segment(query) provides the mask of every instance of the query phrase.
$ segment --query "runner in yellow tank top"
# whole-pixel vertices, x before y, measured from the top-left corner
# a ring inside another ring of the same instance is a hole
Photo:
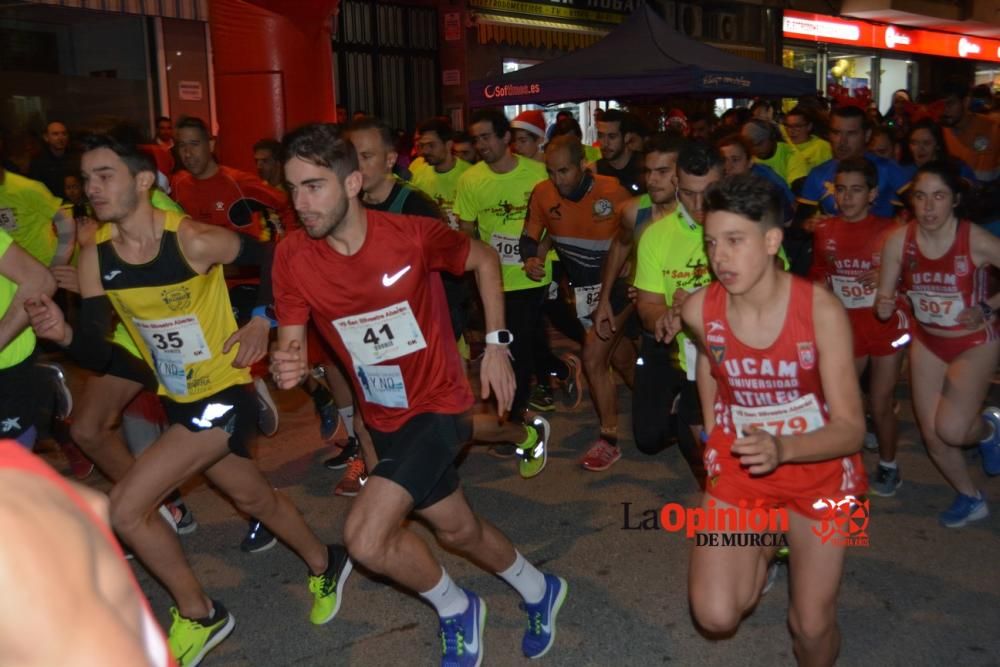
[[[83,141],[82,167],[88,196],[101,220],[114,223],[80,256],[81,320],[75,329],[67,324],[57,306],[45,296],[26,305],[35,335],[60,343],[87,368],[107,366],[115,348],[107,339],[112,305],[132,333],[144,357],[157,373],[169,426],[111,490],[111,516],[114,529],[176,600],[169,636],[170,649],[182,667],[192,667],[233,631],[234,618],[222,605],[206,596],[184,557],[176,533],[156,511],[168,493],[191,476],[200,472],[231,498],[239,509],[256,516],[305,561],[310,569],[309,588],[315,598],[310,619],[315,625],[329,622],[338,611],[344,582],[352,567],[343,546],[323,546],[288,499],[275,491],[248,457],[246,446],[255,429],[256,407],[245,368],[265,354],[267,348],[245,345],[247,340],[236,329],[221,274],[220,264],[258,264],[263,284],[270,293],[270,255],[260,243],[234,232],[152,209],[148,194],[156,178],[153,163],[135,148],[106,135],[93,135]]]

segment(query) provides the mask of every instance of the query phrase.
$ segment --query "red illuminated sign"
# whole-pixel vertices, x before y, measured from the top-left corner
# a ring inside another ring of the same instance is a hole
[[[1000,62],[1000,40],[982,38],[942,32],[905,28],[895,25],[874,24],[863,21],[852,21],[829,16],[785,10],[783,21],[783,33],[786,38],[851,45],[861,47],[996,62]]]

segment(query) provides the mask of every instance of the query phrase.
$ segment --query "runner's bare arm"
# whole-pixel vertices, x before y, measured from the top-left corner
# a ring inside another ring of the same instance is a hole
[[[30,324],[24,301],[44,295],[50,296],[56,291],[56,281],[46,268],[16,243],[11,243],[0,259],[0,275],[16,284],[17,288],[7,309],[0,321],[0,349],[4,348]]]
[[[970,229],[970,242],[972,261],[975,266],[989,265],[995,268],[1000,266],[1000,239],[989,232],[973,224]],[[986,324],[987,318],[982,306],[982,304],[995,311],[1000,305],[1000,293],[995,293],[978,303],[972,303],[956,316],[956,320],[970,330],[976,330]]]
[[[896,309],[896,292],[902,266],[902,249],[907,227],[901,227],[886,238],[881,254],[875,310],[877,317],[884,321],[888,319]]]
[[[481,242],[472,240],[465,269],[474,272],[483,305],[486,332],[491,332],[506,328],[499,257],[495,250]],[[482,390],[482,398],[487,399],[491,390],[497,399],[498,412],[501,416],[509,410],[512,403],[515,383],[507,346],[487,344],[480,370]]]
[[[257,241],[249,237],[218,226],[205,224],[186,219],[178,227],[178,235],[183,253],[193,269],[203,274],[216,264],[253,265],[260,267],[260,277],[256,306],[261,309],[273,303],[271,280],[271,269],[273,261],[273,245]],[[266,356],[271,322],[264,314],[255,312],[254,316],[225,342],[222,350],[225,355],[238,343],[238,351],[231,365],[237,368],[247,367]]]
[[[714,427],[714,407],[717,390],[716,380],[711,375],[709,360],[706,354],[703,325],[703,308],[705,291],[703,287],[687,297],[681,307],[681,318],[686,329],[697,346],[698,352],[696,363],[696,383],[700,402],[703,414],[703,425],[705,433],[710,433]]]
[[[675,311],[667,305],[663,294],[637,289],[636,309],[644,328],[653,334],[658,342],[665,342],[669,343],[677,332],[678,328],[671,325],[672,315],[676,315]]]
[[[301,384],[309,374],[308,363],[306,325],[278,326],[277,340],[271,345],[270,360],[270,370],[276,385],[281,389],[289,389]]]
[[[72,256],[76,243],[76,220],[64,209],[60,207],[52,217],[52,224],[57,236],[57,247],[50,264],[51,268],[68,264]]]
[[[823,461],[848,455],[860,450],[865,430],[864,412],[858,380],[853,365],[853,348],[851,328],[846,312],[836,296],[820,285],[814,285],[813,319],[820,375],[824,396],[829,412],[829,419],[826,425],[811,433],[781,437],[781,463]]]
[[[600,294],[598,304],[593,314],[593,319],[595,331],[600,338],[607,340],[615,331],[613,309],[610,302],[613,286],[633,246],[633,240],[638,198],[634,198],[625,204],[624,210],[619,218],[619,225],[618,232],[612,242],[602,268]]]
[[[81,510],[43,479],[12,470],[0,471],[0,528],[6,537],[0,547],[0,614],[0,653],[4,663],[24,667],[96,667],[100,665],[151,665],[143,644],[140,594],[131,581],[129,569]]]

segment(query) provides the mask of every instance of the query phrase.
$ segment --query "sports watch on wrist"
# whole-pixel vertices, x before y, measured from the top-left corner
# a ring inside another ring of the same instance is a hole
[[[508,345],[513,342],[514,338],[513,334],[508,329],[502,329],[491,332],[488,332],[485,337],[485,341],[487,344]]]

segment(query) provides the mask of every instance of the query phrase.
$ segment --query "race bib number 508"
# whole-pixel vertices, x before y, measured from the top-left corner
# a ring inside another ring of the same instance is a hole
[[[419,326],[408,303],[404,301],[382,309],[339,319],[332,322],[356,364],[367,366],[398,358],[425,348],[426,343]]]

